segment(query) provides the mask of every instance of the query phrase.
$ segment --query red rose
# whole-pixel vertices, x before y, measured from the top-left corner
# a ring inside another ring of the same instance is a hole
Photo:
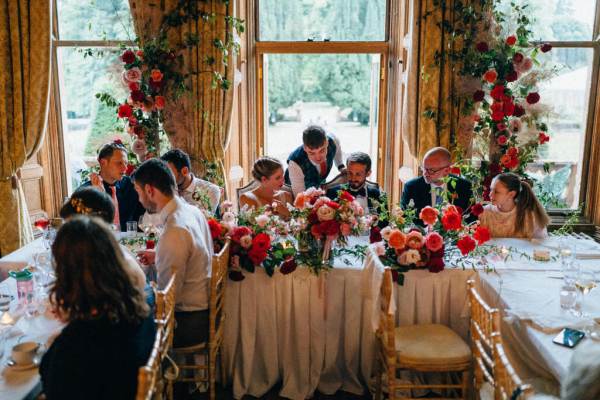
[[[504,114],[502,111],[496,111],[492,113],[492,120],[498,122],[496,121],[501,121],[503,120],[505,115]]]
[[[340,200],[345,200],[349,202],[351,202],[354,200],[354,196],[353,196],[348,192],[344,190],[345,191],[341,191],[339,197]]]
[[[465,256],[475,249],[476,245],[476,243],[470,236],[466,235],[459,239],[456,244],[459,249],[460,250],[462,255]]]
[[[139,83],[135,82],[130,82],[128,85],[130,91],[133,91],[140,90],[140,86]]]
[[[506,41],[505,41],[508,46],[512,46],[516,43],[517,39],[516,36],[513,35],[506,37]]]
[[[271,247],[271,240],[269,235],[265,233],[259,233],[253,238],[252,243],[252,249],[254,250],[256,247],[257,251],[259,250],[265,252]]]
[[[532,104],[533,104],[537,103],[540,99],[540,95],[536,92],[532,92],[528,94],[526,98],[527,103]]]
[[[156,96],[155,99],[155,104],[156,108],[160,110],[164,108],[165,106],[166,101],[164,97],[162,96]]]
[[[320,223],[320,229],[323,234],[329,236],[335,235],[339,233],[340,226],[338,222],[334,220],[328,220],[330,221],[325,221]]]
[[[322,234],[321,224],[317,223],[318,224],[312,225],[311,230],[311,234],[315,237],[317,238],[321,236]]]
[[[489,231],[488,228],[482,226],[478,226],[475,231],[473,235],[473,238],[477,241],[478,245],[481,245],[490,240],[491,236]]]
[[[524,57],[522,53],[515,53],[515,55],[513,57],[513,62],[517,64],[519,64],[523,61]]]
[[[498,123],[496,126],[497,130],[499,131],[503,131],[507,129],[507,128],[506,124],[502,123]]]
[[[508,82],[513,82],[517,80],[518,78],[518,72],[513,70],[514,71],[509,72],[505,77],[505,80]]]
[[[372,227],[370,231],[370,235],[369,239],[370,243],[374,243],[382,241],[382,237],[380,233],[381,229],[379,227],[375,226],[373,227]]]
[[[428,262],[427,265],[429,272],[436,273],[443,271],[444,269],[445,263],[444,265],[443,257],[431,257]]]
[[[500,135],[497,139],[497,143],[502,146],[502,145],[506,145],[506,144],[508,140],[506,136],[504,135]]]
[[[267,257],[267,252],[259,249],[255,249],[253,246],[248,253],[248,257],[255,266],[259,266]]]
[[[155,240],[151,239],[147,239],[149,240],[146,240],[145,245],[147,250],[151,250],[155,248]]]
[[[489,49],[489,47],[487,43],[485,42],[480,42],[476,44],[476,49],[480,52],[487,52]]]
[[[121,104],[118,108],[118,117],[121,118],[128,118],[132,116],[132,112],[133,112],[132,108],[127,104]]]
[[[473,99],[475,102],[479,102],[484,100],[485,96],[485,92],[482,90],[476,90],[473,95]]]
[[[507,154],[511,157],[515,157],[517,156],[519,152],[518,148],[514,147],[512,147],[508,149]]]
[[[249,228],[245,226],[241,226],[234,228],[234,229],[231,237],[234,242],[239,243],[241,238],[242,237],[246,235],[251,235],[253,231]]]
[[[477,203],[470,207],[470,214],[476,217],[478,217],[484,211],[483,207],[481,203]]]
[[[294,258],[290,257],[291,258],[288,258],[281,264],[280,271],[283,274],[288,274],[292,272],[296,269],[297,265],[297,264]]]
[[[515,106],[512,102],[508,101],[505,101],[503,104],[503,111],[506,116],[510,116],[514,114]]]
[[[135,166],[132,164],[128,164],[125,172],[127,176],[131,176],[131,175],[135,170]]]
[[[490,108],[492,111],[493,112],[501,111],[503,110],[503,106],[502,102],[494,102],[490,107]]]
[[[144,101],[145,97],[144,93],[140,90],[135,90],[131,92],[131,99],[135,102],[140,102]]]
[[[552,49],[552,45],[549,43],[544,43],[540,48],[540,49],[543,53],[547,53],[548,52]]]
[[[497,71],[496,73],[495,69],[491,69],[491,70],[486,71],[483,76],[483,79],[489,83],[494,83],[496,80],[498,76]]]
[[[490,92],[491,97],[494,99],[499,101],[503,99],[505,88],[503,85],[496,85]]]
[[[461,215],[455,212],[447,212],[443,214],[442,219],[442,224],[445,230],[448,231],[453,230],[457,230],[461,229],[462,225],[462,220]]]
[[[211,235],[212,238],[215,239],[221,236],[222,231],[222,227],[220,223],[216,220],[212,218],[208,220],[208,223]]]
[[[241,281],[245,278],[242,272],[238,270],[233,270],[228,273],[228,275],[230,280],[235,281]]]
[[[135,53],[134,52],[130,50],[126,50],[122,55],[121,57],[122,61],[126,64],[130,64],[136,61]]]
[[[550,140],[550,137],[543,132],[539,132],[539,141],[540,145],[542,145]]]
[[[444,245],[443,238],[440,234],[434,231],[432,232],[431,232],[425,236],[425,245],[428,250],[432,252],[436,252],[443,248]]]
[[[515,104],[515,107],[513,112],[513,116],[518,117],[525,115],[525,111],[523,107],[521,105],[517,104]]]
[[[513,169],[519,166],[520,161],[518,157],[511,157],[509,162],[507,163],[506,167],[510,169]]]
[[[450,169],[450,174],[457,175],[457,176],[461,175],[461,171],[460,167],[456,166],[452,166]]]

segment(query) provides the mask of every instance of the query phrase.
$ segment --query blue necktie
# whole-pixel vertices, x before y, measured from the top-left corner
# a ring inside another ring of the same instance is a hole
[[[435,205],[441,205],[443,201],[442,195],[443,189],[440,187],[435,187],[434,189],[435,197],[436,195],[435,201]]]

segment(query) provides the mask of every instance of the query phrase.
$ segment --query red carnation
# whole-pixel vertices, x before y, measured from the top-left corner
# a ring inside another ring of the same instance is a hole
[[[269,235],[265,233],[259,233],[253,238],[252,243],[252,249],[256,249],[265,252],[271,247],[271,240]]]
[[[544,43],[540,48],[540,49],[543,53],[547,53],[548,52],[552,49],[552,45],[549,43]]]
[[[446,231],[455,230],[459,230],[462,226],[462,220],[461,215],[456,212],[447,212],[443,214],[442,219],[442,224],[444,228]]]
[[[516,43],[517,39],[516,36],[512,35],[506,38],[506,43],[508,46],[512,46]]]
[[[476,90],[473,95],[473,99],[475,102],[479,102],[484,100],[485,96],[485,92],[482,90]]]
[[[476,44],[476,49],[480,52],[487,52],[489,49],[489,47],[487,43],[485,42],[480,42]]]
[[[492,113],[492,120],[497,122],[498,121],[502,121],[505,115],[504,114],[502,111],[496,111]]]
[[[543,132],[539,132],[539,141],[540,145],[542,145],[550,140],[550,137]]]
[[[122,61],[126,64],[130,64],[136,61],[135,53],[131,50],[126,50],[122,55],[121,57]]]
[[[526,98],[527,103],[532,104],[533,104],[537,103],[540,99],[540,95],[536,92],[532,92],[528,94]]]
[[[123,104],[118,107],[118,117],[121,118],[128,118],[132,116],[132,112],[133,112],[132,108],[127,104]]]
[[[490,240],[491,236],[489,231],[486,227],[480,226],[478,226],[475,231],[473,235],[473,237],[477,242],[478,245],[481,245]]]
[[[267,252],[259,249],[255,249],[253,246],[248,253],[248,257],[255,266],[259,266],[267,257]]]
[[[219,238],[222,232],[222,227],[221,225],[218,221],[213,218],[212,218],[208,220],[209,230],[210,228],[211,237],[214,239]]]
[[[444,269],[445,263],[444,265],[443,257],[431,257],[428,262],[427,265],[429,272],[436,273],[443,271]]]
[[[141,102],[145,100],[145,96],[143,92],[140,90],[133,90],[131,93],[131,99],[135,102]]]
[[[513,62],[517,64],[519,64],[523,61],[524,57],[522,53],[515,53],[513,57]]]
[[[483,213],[484,210],[482,205],[481,203],[477,203],[470,207],[470,214],[476,217]]]
[[[466,235],[459,239],[456,244],[459,249],[460,250],[462,255],[465,256],[475,249],[476,245],[476,243],[470,236]]]
[[[280,271],[283,274],[288,274],[292,272],[296,269],[297,265],[295,260],[293,260],[295,259],[291,257],[289,258],[288,258],[281,264]]]
[[[491,90],[490,94],[492,98],[499,101],[503,99],[505,88],[503,85],[497,85]]]
[[[513,116],[518,117],[525,115],[525,110],[521,105],[517,104],[516,103],[514,108],[513,115]]]

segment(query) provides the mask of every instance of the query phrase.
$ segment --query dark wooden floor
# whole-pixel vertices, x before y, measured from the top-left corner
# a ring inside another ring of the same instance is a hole
[[[331,400],[335,399],[352,400],[363,400],[372,399],[365,389],[365,395],[356,395],[340,391],[333,395],[324,395],[317,392],[312,399],[315,400]],[[251,396],[245,396],[242,400],[253,400],[257,399],[266,400],[272,400],[287,399],[279,396],[278,397],[279,387],[275,387],[266,394],[266,395],[259,398]],[[222,388],[217,385],[217,393],[216,398],[221,400],[230,399],[234,399],[230,388]],[[190,397],[190,400],[203,400],[209,397],[205,394],[200,395],[195,395]]]

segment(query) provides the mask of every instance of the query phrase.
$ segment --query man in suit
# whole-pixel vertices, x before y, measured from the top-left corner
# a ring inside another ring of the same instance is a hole
[[[345,173],[345,167],[342,161],[342,152],[340,142],[332,135],[328,134],[319,126],[314,125],[306,128],[303,132],[303,145],[295,149],[289,156],[287,160],[288,167],[285,173],[285,182],[291,185],[294,196],[303,191],[311,187],[315,187],[319,188],[325,181],[331,170],[334,163],[334,161],[340,173]]]
[[[412,201],[418,217],[422,208],[427,206],[438,205],[444,203],[443,192],[447,189],[450,194],[450,202],[465,211],[469,208],[472,196],[471,183],[463,178],[450,174],[451,160],[451,154],[445,147],[436,147],[431,149],[425,154],[421,168],[423,173],[421,177],[415,178],[407,182],[404,187],[401,199],[401,208],[406,209]]]
[[[347,160],[347,171],[348,183],[335,186],[327,190],[326,195],[331,199],[336,199],[340,190],[345,190],[355,197],[356,201],[362,206],[366,214],[371,210],[375,213],[378,212],[372,209],[378,209],[385,201],[385,193],[379,189],[377,184],[367,182],[367,178],[370,176],[372,163],[369,155],[363,152],[355,152],[350,154]]]
[[[90,174],[90,179],[82,184],[81,187],[92,186],[103,192],[107,193],[111,198],[115,207],[115,213],[114,224],[118,226],[121,231],[125,231],[127,221],[138,221],[140,217],[145,211],[139,200],[133,184],[129,176],[125,175],[127,168],[128,162],[126,149],[119,139],[116,141],[103,145],[98,154],[98,160],[100,169],[98,174],[94,173]]]

